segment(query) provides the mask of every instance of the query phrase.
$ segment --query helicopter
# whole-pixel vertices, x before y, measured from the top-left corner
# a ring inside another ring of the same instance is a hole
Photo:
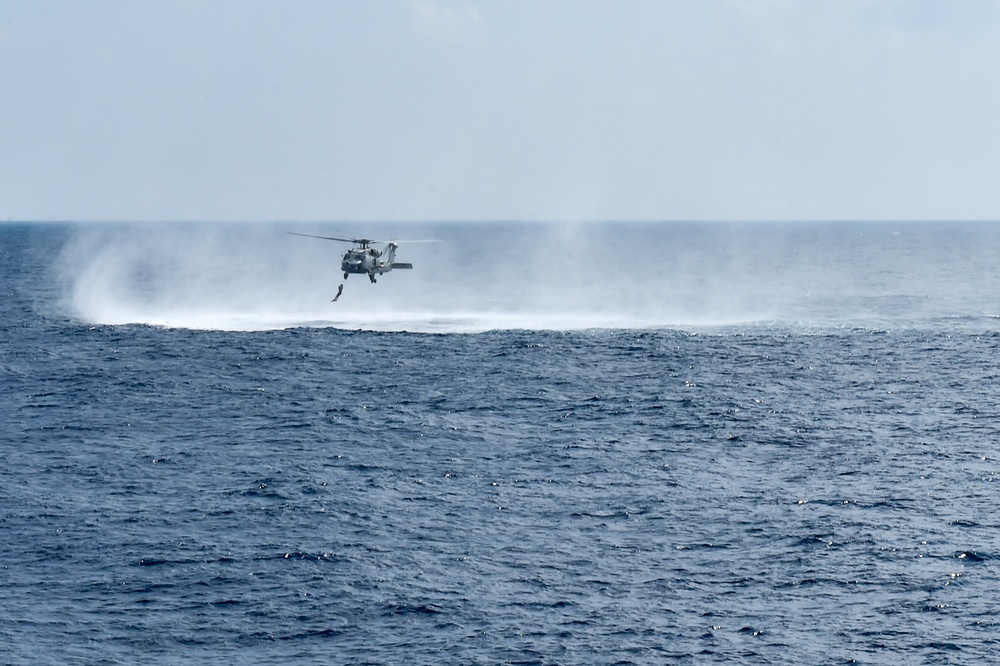
[[[412,263],[395,262],[395,256],[398,245],[396,241],[382,241],[364,238],[351,238],[339,236],[322,236],[292,232],[287,232],[292,235],[351,243],[358,246],[350,249],[343,255],[341,265],[346,280],[351,274],[367,274],[372,284],[377,282],[376,275],[382,275],[394,269],[413,269]],[[376,243],[386,243],[385,249],[381,251],[371,246]],[[438,242],[436,241],[404,241],[408,242]]]

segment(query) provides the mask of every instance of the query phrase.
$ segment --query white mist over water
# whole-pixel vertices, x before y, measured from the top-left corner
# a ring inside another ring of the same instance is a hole
[[[879,325],[945,317],[981,317],[999,313],[1000,280],[993,269],[1000,263],[1000,230],[992,225],[814,224],[532,224],[528,223],[408,224],[177,224],[80,225],[61,257],[70,315],[92,324],[142,324],[182,328],[253,331],[308,326],[390,331],[471,332],[500,329],[565,330],[603,328],[698,327],[780,321],[800,324]],[[338,265],[349,244],[287,235],[287,231],[400,239],[397,261],[414,263],[414,270],[398,270],[379,277],[377,285],[355,274],[345,281]],[[406,238],[439,238],[440,244],[406,244]],[[341,299],[331,302],[339,284],[345,284]]]

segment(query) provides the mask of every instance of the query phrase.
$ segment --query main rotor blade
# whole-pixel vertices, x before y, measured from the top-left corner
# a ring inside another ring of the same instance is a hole
[[[378,243],[394,243],[398,245],[402,243],[408,244],[417,243],[437,243],[444,242],[438,239],[402,240],[381,240],[362,238],[353,238],[342,236],[323,236],[293,232],[286,232],[291,235],[343,242],[367,245]]]
[[[379,243],[377,242],[384,242],[370,239],[360,239],[338,236],[323,236],[293,232],[286,232],[291,235],[328,240],[351,243],[364,244]]]

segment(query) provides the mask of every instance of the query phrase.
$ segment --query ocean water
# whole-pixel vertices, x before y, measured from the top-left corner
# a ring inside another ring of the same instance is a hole
[[[985,224],[442,224],[358,229],[292,223],[265,225],[0,224],[0,663],[530,664],[985,663],[997,661],[1000,536],[1000,226]],[[286,235],[286,230],[442,240],[402,246],[397,260],[416,266],[369,281],[338,274],[342,245]]]

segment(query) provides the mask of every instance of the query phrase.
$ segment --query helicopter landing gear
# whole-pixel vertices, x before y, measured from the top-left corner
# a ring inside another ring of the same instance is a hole
[[[349,277],[349,273],[345,272],[344,274],[344,278],[345,280]]]
[[[372,284],[375,284],[377,281],[374,273],[369,273],[369,277]]]

